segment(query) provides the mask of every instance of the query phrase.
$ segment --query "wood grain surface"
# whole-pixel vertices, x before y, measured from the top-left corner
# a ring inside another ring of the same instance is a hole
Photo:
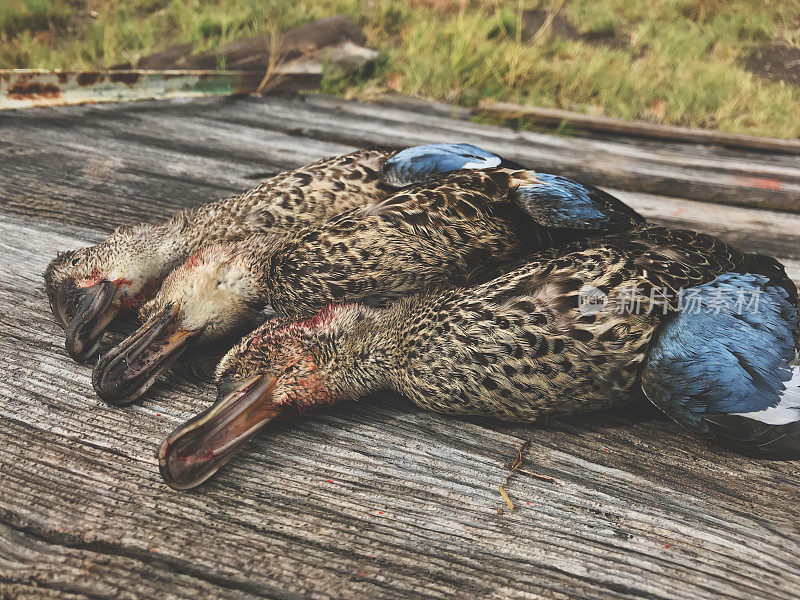
[[[651,598],[791,598],[800,590],[800,463],[756,461],[716,449],[682,431],[644,402],[610,413],[526,426],[422,412],[400,396],[382,395],[315,413],[294,423],[273,427],[256,437],[217,477],[193,493],[175,493],[160,482],[154,451],[168,431],[213,400],[213,386],[192,378],[185,367],[137,406],[118,410],[105,405],[91,392],[90,365],[73,364],[63,351],[63,332],[52,322],[43,292],[42,271],[56,251],[96,242],[122,222],[161,220],[175,210],[233,194],[282,169],[367,144],[399,145],[450,138],[482,144],[527,164],[570,175],[593,172],[597,183],[606,164],[621,160],[633,180],[660,169],[720,188],[737,177],[732,163],[754,161],[684,148],[696,171],[675,161],[682,152],[584,139],[525,134],[426,115],[311,97],[306,99],[223,100],[31,110],[0,115],[0,598]],[[653,221],[711,232],[747,250],[774,253],[800,282],[800,216],[688,199],[643,194],[638,184],[616,193]],[[752,169],[788,176],[798,169],[765,154]],[[555,478],[549,483],[506,468],[526,440],[522,469]],[[512,512],[498,491],[502,483],[515,507]]]

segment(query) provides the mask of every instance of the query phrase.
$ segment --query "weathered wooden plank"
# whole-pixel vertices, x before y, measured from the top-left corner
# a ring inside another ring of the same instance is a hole
[[[158,566],[164,562],[154,552],[152,557],[141,559],[110,553],[108,548],[72,546],[65,539],[56,542],[0,524],[0,582],[0,597],[17,599],[66,598],[117,598],[121,600],[137,600],[142,597],[179,598],[173,590],[179,589],[183,597],[246,598],[250,595],[243,590],[227,589],[221,585]],[[128,582],[132,580],[138,581],[137,589],[131,589]]]
[[[749,252],[763,253],[779,257],[790,267],[790,262],[800,260],[800,248],[796,242],[800,237],[800,215],[746,208],[617,190],[608,190],[634,208],[649,220],[672,227],[692,229],[715,235]],[[793,278],[798,279],[798,275],[792,274]]]
[[[184,102],[165,102],[130,105],[122,107],[112,106],[87,106],[80,109],[80,115],[96,115],[100,113],[126,114],[130,112],[168,114],[179,118],[190,113],[210,115],[219,107],[233,115],[252,113],[251,104],[278,105],[308,110],[325,108],[375,117],[377,122],[388,119],[447,128],[455,125],[451,121],[462,121],[460,127],[476,131],[478,135],[496,134],[499,139],[513,138],[527,132],[463,121],[470,115],[461,108],[422,100],[415,103],[382,100],[371,104],[344,101],[320,95],[309,95],[294,99],[278,98],[261,99],[247,98],[228,100],[213,99]],[[700,144],[682,144],[659,141],[618,138],[608,146],[602,146],[608,141],[594,137],[541,135],[530,132],[544,146],[554,145],[556,149],[570,145],[571,141],[601,142],[600,148],[609,148],[613,154],[669,163],[690,163],[695,158],[711,161],[709,165],[736,170],[743,169],[749,173],[757,172],[763,167],[784,167],[788,176],[795,178],[799,166],[796,157],[777,153],[750,152]],[[30,114],[18,113],[26,119]]]
[[[69,152],[37,151],[28,154],[35,161],[24,167],[13,161],[3,167],[0,179],[1,204],[4,210],[64,221],[68,223],[93,226],[108,231],[119,225],[145,221],[163,220],[181,208],[231,195],[241,189],[233,186],[216,185],[210,181],[208,185],[180,176],[154,172],[145,166],[132,164],[129,160],[107,155],[76,151]]]
[[[748,161],[723,161],[699,158],[687,153],[654,153],[641,148],[610,142],[510,130],[383,107],[358,104],[316,96],[310,96],[294,105],[268,99],[262,102],[247,100],[214,114],[214,118],[259,127],[270,127],[318,138],[335,140],[356,145],[384,144],[388,141],[399,146],[444,141],[470,141],[538,170],[555,172],[591,183],[624,189],[749,206],[794,211],[800,210],[800,169]],[[244,110],[246,101],[252,105]]]
[[[790,139],[768,138],[700,129],[665,126],[638,121],[634,122],[544,107],[510,106],[498,103],[485,107],[465,107],[422,98],[390,93],[375,99],[376,104],[410,110],[414,112],[469,120],[476,116],[488,115],[512,122],[530,115],[527,121],[554,128],[567,124],[572,131],[580,131],[581,137],[619,142],[632,146],[674,150],[691,148],[691,152],[711,156],[749,156],[756,159],[763,152],[769,153],[770,161],[779,160],[790,166],[796,165],[795,155],[800,153],[800,141]],[[492,110],[499,106],[500,110]]]
[[[297,423],[274,427],[253,441],[237,460],[196,494],[170,492],[159,480],[153,450],[171,428],[210,401],[212,390],[184,379],[139,406],[121,410],[104,406],[91,392],[88,367],[72,364],[61,351],[62,332],[50,322],[39,274],[57,248],[95,241],[102,233],[4,214],[0,226],[0,357],[6,376],[0,379],[0,522],[5,528],[0,581],[14,591],[58,586],[78,597],[117,597],[78,573],[78,563],[103,571],[105,583],[138,598],[160,598],[166,588],[177,598],[220,596],[395,598],[505,597],[752,598],[786,597],[800,585],[800,506],[796,483],[800,467],[796,462],[757,462],[715,450],[642,407],[548,425],[522,426],[450,418],[420,411],[401,399],[384,396],[309,415]],[[557,478],[555,484],[515,475],[507,488],[518,509],[510,513],[496,490],[507,474],[503,465],[529,437],[534,440],[526,461],[528,468]],[[35,564],[31,539],[64,562],[61,574]]]
[[[309,95],[303,97],[304,103],[310,107],[329,110],[350,115],[359,115],[371,118],[381,118],[402,123],[413,122],[423,126],[431,125],[446,129],[452,128],[458,131],[476,129],[478,135],[495,134],[501,139],[517,138],[522,142],[529,139],[558,150],[567,147],[577,147],[582,151],[601,150],[621,158],[635,158],[642,161],[666,165],[689,166],[718,170],[724,173],[742,173],[748,175],[778,176],[794,182],[800,177],[800,165],[795,158],[772,153],[727,152],[724,160],[717,159],[706,151],[702,145],[690,144],[659,145],[630,143],[606,142],[580,136],[556,136],[516,130],[435,116],[420,116],[418,112],[401,109],[387,110],[387,105],[351,102],[323,95]],[[661,148],[656,153],[653,148]]]
[[[340,126],[321,132],[321,139],[344,139],[339,130],[347,129],[348,119],[367,118],[377,127],[398,126],[409,128],[417,134],[431,127],[435,133],[458,134],[460,139],[495,137],[495,144],[512,141],[518,144],[521,158],[534,162],[539,155],[552,154],[549,164],[556,165],[560,159],[570,164],[581,158],[590,168],[594,161],[604,159],[606,163],[633,161],[665,167],[682,167],[689,172],[681,175],[691,183],[692,170],[700,176],[708,172],[740,176],[741,180],[765,179],[751,182],[758,189],[758,185],[774,185],[783,181],[790,183],[800,181],[800,165],[795,157],[777,154],[736,151],[694,144],[675,144],[640,141],[612,142],[582,137],[567,137],[518,131],[448,118],[445,109],[430,111],[411,110],[390,104],[363,104],[314,95],[297,99],[273,98],[262,99],[244,98],[229,100],[200,100],[189,103],[149,103],[124,107],[92,106],[56,113],[62,121],[65,113],[95,118],[109,113],[123,118],[132,112],[147,113],[149,117],[185,118],[192,115],[231,122],[250,117],[246,124],[257,129],[274,126],[268,115],[262,118],[264,111],[281,110],[282,130],[299,129],[317,114],[321,120],[319,124],[330,124],[326,119],[332,113],[340,119]],[[377,142],[360,142],[356,145],[393,142],[388,136]],[[320,128],[311,128],[308,133],[318,133]],[[352,133],[358,136],[363,135],[358,129]],[[20,117],[28,119],[29,115],[18,113]],[[781,191],[761,189],[764,193]],[[607,185],[614,185],[613,181],[606,181]]]
[[[267,134],[238,126],[227,125],[215,128],[199,126],[190,120],[169,124],[154,123],[135,113],[114,122],[108,118],[89,119],[84,123],[72,123],[65,128],[59,117],[24,119],[24,137],[20,135],[19,122],[0,117],[0,206],[7,210],[109,230],[121,224],[164,219],[179,209],[196,205],[240,192],[253,186],[259,179],[320,157],[350,151],[352,147],[272,133]]]
[[[28,139],[28,131],[40,135],[42,142],[50,141],[62,145],[73,143],[73,136],[84,140],[83,144],[90,147],[94,139],[111,144],[116,136],[128,136],[120,141],[126,143],[145,143],[159,148],[170,149],[221,161],[257,162],[263,158],[266,139],[280,154],[285,155],[286,166],[295,165],[299,159],[306,158],[301,148],[316,146],[327,154],[343,144],[272,131],[264,132],[262,128],[232,124],[210,120],[199,121],[205,111],[203,101],[198,107],[191,103],[176,101],[159,103],[141,103],[125,105],[99,105],[76,107],[59,107],[38,111],[15,111],[0,115],[0,128],[11,140],[15,136],[23,141]],[[224,99],[217,107],[225,111],[225,106],[235,106],[240,99]],[[24,129],[26,136],[19,134]],[[70,136],[62,135],[68,131]]]
[[[355,69],[377,58],[378,52],[362,47],[366,37],[345,15],[336,16],[304,24],[273,36],[263,35],[243,39],[206,53],[193,56],[191,45],[180,45],[138,60],[138,69],[132,69],[130,64],[115,66],[112,70],[79,72],[36,70],[0,70],[0,109],[64,105],[101,102],[128,102],[146,99],[180,98],[238,94],[267,91],[285,93],[318,88],[322,77],[324,60],[343,69]]]

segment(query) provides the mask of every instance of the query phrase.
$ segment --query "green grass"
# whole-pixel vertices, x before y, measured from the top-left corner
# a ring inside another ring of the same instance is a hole
[[[344,12],[363,28],[371,44],[383,53],[374,71],[346,76],[331,72],[323,79],[326,92],[351,97],[371,97],[391,90],[467,105],[497,100],[577,110],[623,118],[779,137],[800,137],[800,88],[767,81],[743,69],[744,57],[753,45],[772,42],[800,46],[800,0],[570,0],[502,2],[498,0],[360,0],[274,1],[245,0],[1,0],[0,5],[0,68],[90,68],[130,61],[177,43],[191,43],[198,52],[275,27],[283,29],[316,18]],[[523,10],[544,9],[567,19],[584,38],[572,39],[543,30],[525,33]]]

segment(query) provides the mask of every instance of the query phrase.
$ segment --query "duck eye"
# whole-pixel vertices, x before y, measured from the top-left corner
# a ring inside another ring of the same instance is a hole
[[[71,264],[73,266],[77,266],[80,261],[79,257],[77,257],[72,259]]]

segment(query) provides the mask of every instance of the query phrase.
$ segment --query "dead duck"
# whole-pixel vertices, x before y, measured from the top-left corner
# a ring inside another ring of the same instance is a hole
[[[329,302],[339,300],[359,301],[380,305],[432,286],[468,284],[491,276],[492,270],[507,268],[533,252],[603,231],[624,230],[644,222],[640,216],[617,199],[600,190],[556,176],[500,167],[459,172],[429,181],[429,172],[438,171],[439,154],[428,152],[423,161],[409,161],[419,157],[419,149],[395,155],[382,169],[388,180],[410,183],[416,171],[422,182],[366,208],[353,209],[317,227],[308,228],[281,239],[270,236],[254,236],[241,243],[206,247],[169,275],[156,297],[142,308],[145,323],[136,333],[100,358],[92,378],[97,395],[113,404],[125,404],[137,399],[189,344],[209,343],[265,320],[260,311],[266,306],[275,314],[299,318],[312,316]]]
[[[232,456],[244,441],[269,422],[387,388],[401,393],[423,408],[456,415],[484,415],[507,420],[534,421],[548,415],[565,415],[619,405],[643,393],[659,407],[696,432],[768,455],[800,454],[800,370],[789,362],[796,356],[797,291],[779,263],[767,257],[743,254],[710,236],[649,226],[634,231],[555,250],[485,284],[411,296],[382,309],[356,304],[332,305],[306,321],[270,320],[238,343],[218,364],[219,399],[212,407],[173,432],[159,449],[162,478],[175,489],[188,489],[204,481]],[[734,308],[739,293],[761,295],[761,303],[750,312]],[[694,296],[701,310],[680,310]]]
[[[136,310],[154,295],[164,277],[200,247],[211,244],[243,239],[255,233],[282,235],[299,228],[320,223],[346,210],[379,201],[395,191],[395,186],[403,184],[403,174],[392,172],[391,185],[385,183],[381,167],[396,151],[369,149],[324,159],[265,180],[243,194],[180,212],[165,223],[120,227],[99,245],[61,253],[51,262],[44,274],[46,290],[55,319],[66,331],[66,350],[75,360],[83,361],[95,354],[105,330],[120,311]],[[434,177],[440,173],[465,167],[501,165],[502,159],[473,145],[449,144],[437,149],[441,160],[429,163],[425,177]],[[405,150],[418,161],[423,161],[429,146]]]

